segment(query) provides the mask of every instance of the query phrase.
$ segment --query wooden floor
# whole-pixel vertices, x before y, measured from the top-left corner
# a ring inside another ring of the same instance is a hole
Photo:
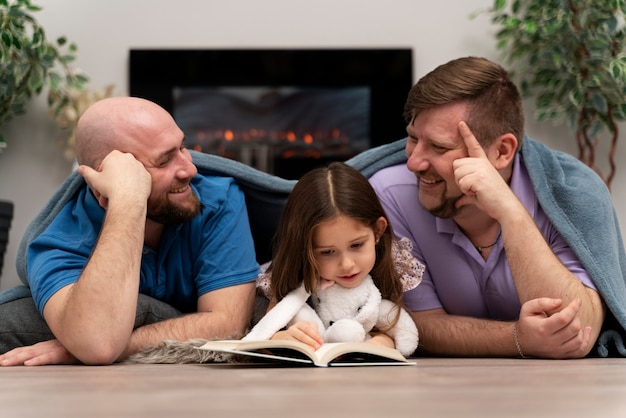
[[[593,359],[562,361],[546,360],[480,359],[446,359],[422,358],[413,366],[330,368],[287,368],[215,364],[193,365],[165,365],[61,366],[0,368],[0,416],[5,418],[20,417],[208,417],[317,417],[481,417],[626,417],[626,359]]]

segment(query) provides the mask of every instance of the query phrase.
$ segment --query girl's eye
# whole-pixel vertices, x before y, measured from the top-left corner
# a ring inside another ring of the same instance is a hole
[[[332,255],[334,251],[332,250],[324,250],[320,251],[320,253],[323,257],[324,256]]]
[[[355,248],[359,248],[363,246],[365,244],[362,242],[357,242],[359,243],[355,243],[350,247]]]

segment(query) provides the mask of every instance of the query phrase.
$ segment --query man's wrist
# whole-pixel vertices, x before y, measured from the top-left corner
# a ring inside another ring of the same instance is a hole
[[[517,351],[520,358],[524,359],[527,358],[523,353],[521,345],[519,341],[518,335],[518,331],[517,327],[518,323],[516,320],[513,325],[513,338],[515,345]]]

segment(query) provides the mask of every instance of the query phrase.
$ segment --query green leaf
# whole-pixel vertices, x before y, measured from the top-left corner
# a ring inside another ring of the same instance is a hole
[[[578,89],[573,89],[569,94],[568,96],[570,103],[574,105],[577,109],[578,108],[582,105],[584,94],[581,90],[577,88]]]
[[[537,27],[536,22],[532,21],[528,21],[524,23],[524,28],[528,33],[533,34],[537,31]]]
[[[51,89],[56,90],[58,89],[62,81],[61,77],[55,72],[51,72],[48,74],[49,80],[49,84]]]
[[[600,94],[594,94],[592,97],[592,102],[594,107],[598,112],[602,114],[606,114],[608,111],[608,106],[607,102],[606,97]]]
[[[84,88],[88,80],[87,76],[70,65],[76,60],[77,47],[64,36],[60,36],[52,42],[47,38],[44,29],[33,15],[43,9],[28,0],[0,0],[0,125],[25,112],[29,100],[47,88],[49,92],[55,92],[54,100],[50,101],[50,93],[48,99],[51,107],[55,112],[70,104],[70,96]]]
[[[87,75],[80,73],[75,76],[78,82],[82,84],[86,84],[89,80],[89,78]]]
[[[516,14],[518,14],[521,8],[521,3],[519,0],[515,0],[513,3],[511,8],[513,13]]]
[[[14,36],[12,37],[11,38],[11,43],[14,48],[18,50],[21,50],[22,48],[22,44],[23,40],[18,37]]]
[[[41,11],[42,9],[41,7],[31,4],[29,0],[28,2],[24,2],[27,4],[27,9],[32,12],[34,12]]]
[[[10,33],[8,32],[2,32],[1,35],[2,41],[4,44],[6,48],[10,48],[12,44],[12,37]]]
[[[609,70],[614,79],[623,79],[624,77],[624,68],[622,64],[617,60],[614,60],[610,62],[609,66]]]

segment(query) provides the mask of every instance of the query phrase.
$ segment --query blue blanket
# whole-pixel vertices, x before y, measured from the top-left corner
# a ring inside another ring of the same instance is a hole
[[[568,154],[552,150],[539,142],[526,138],[522,150],[522,155],[539,202],[548,217],[576,254],[592,278],[609,311],[604,329],[599,338],[597,354],[603,357],[613,354],[626,355],[624,340],[626,325],[626,255],[617,217],[610,193],[604,183],[595,172],[575,158]]]
[[[605,357],[611,355],[626,356],[625,340],[626,320],[626,256],[617,218],[610,194],[603,181],[589,168],[571,155],[553,150],[527,137],[521,151],[539,201],[546,214],[575,252],[593,279],[609,310],[607,321],[598,341],[597,355]],[[31,241],[42,232],[65,204],[85,183],[80,175],[73,173],[65,181],[28,227],[21,241],[16,261],[18,274],[25,286],[9,289],[0,293],[0,303],[29,295],[26,267],[27,248]],[[192,152],[193,160],[201,173],[230,176],[247,185],[261,190],[289,193],[296,182],[267,174],[240,163],[213,155]],[[385,167],[406,162],[404,150],[406,138],[397,141],[371,149],[359,154],[346,162],[359,170],[367,177]]]

